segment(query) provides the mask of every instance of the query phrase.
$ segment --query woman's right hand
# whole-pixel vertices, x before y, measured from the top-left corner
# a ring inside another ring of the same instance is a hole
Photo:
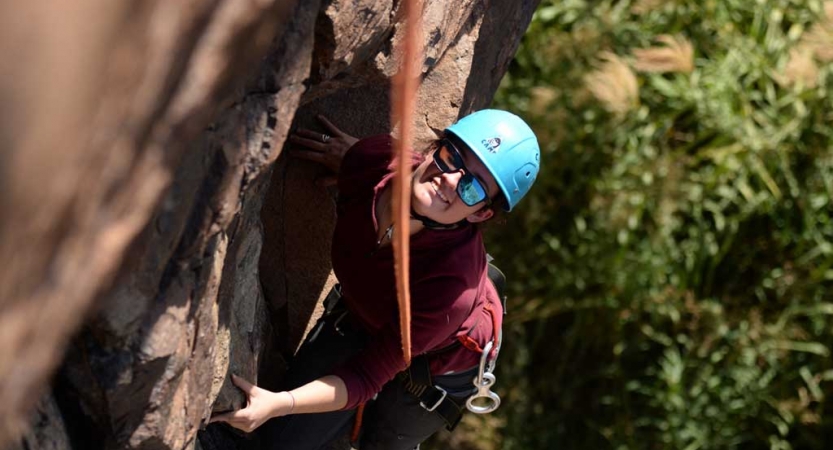
[[[294,408],[294,397],[287,392],[272,392],[258,387],[238,376],[232,375],[232,382],[247,395],[247,406],[242,409],[218,415],[211,418],[209,422],[226,422],[231,426],[248,433],[253,431],[270,418],[290,414]]]
[[[289,141],[303,148],[290,149],[290,155],[296,157],[319,163],[326,166],[333,174],[321,180],[325,185],[334,184],[344,155],[350,147],[358,141],[358,139],[343,132],[322,115],[315,116],[331,134],[326,134],[302,128],[290,136]]]

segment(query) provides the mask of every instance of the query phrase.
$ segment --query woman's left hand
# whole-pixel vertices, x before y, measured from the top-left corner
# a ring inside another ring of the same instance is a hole
[[[331,134],[317,132],[307,129],[300,129],[289,137],[290,141],[301,148],[290,149],[290,155],[318,163],[326,167],[332,173],[319,181],[325,185],[334,184],[344,155],[350,147],[356,143],[358,139],[342,131],[321,114],[316,117]]]
[[[242,409],[218,415],[211,418],[209,423],[220,422],[225,422],[233,427],[246,432],[251,432],[271,418],[286,415],[291,409],[289,394],[272,392],[258,387],[237,376],[232,374],[232,382],[247,395],[247,406]]]

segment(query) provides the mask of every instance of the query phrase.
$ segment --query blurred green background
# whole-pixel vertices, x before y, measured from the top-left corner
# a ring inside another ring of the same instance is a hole
[[[541,141],[543,166],[535,187],[521,206],[489,229],[489,249],[508,276],[510,300],[496,387],[505,402],[496,414],[483,417],[469,416],[454,435],[442,434],[426,447],[468,449],[833,449],[833,365],[830,352],[833,347],[833,154],[831,144],[833,117],[833,2],[806,0],[651,0],[625,1],[543,0],[493,106],[513,110],[531,122]]]

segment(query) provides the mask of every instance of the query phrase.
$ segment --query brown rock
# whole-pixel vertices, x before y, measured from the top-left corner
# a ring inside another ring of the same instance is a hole
[[[44,450],[70,450],[71,448],[69,436],[63,418],[57,405],[54,399],[51,395],[46,395],[40,401],[36,407],[31,429],[25,434],[19,442],[6,449],[9,450],[27,450],[31,449]]]
[[[399,64],[392,52],[403,35],[398,1],[350,1],[206,0],[121,2],[78,0],[72,8],[29,2],[0,4],[0,62],[31,55],[31,64],[0,68],[0,96],[18,114],[0,116],[0,139],[9,150],[0,154],[0,207],[13,213],[0,223],[0,255],[15,263],[0,271],[0,393],[3,399],[0,445],[21,434],[33,402],[64,353],[64,342],[84,323],[65,355],[57,380],[60,413],[71,414],[94,444],[75,442],[73,448],[181,449],[195,447],[197,431],[212,413],[242,407],[246,399],[229,381],[232,372],[266,386],[276,386],[284,366],[320,310],[318,304],[335,282],[329,266],[330,238],[335,219],[333,193],[313,183],[322,170],[306,162],[279,157],[292,123],[316,128],[315,114],[324,113],[347,132],[359,136],[390,131],[389,81]],[[418,138],[424,143],[463,113],[487,106],[527,24],[537,1],[425,0],[424,35],[426,45],[417,119]],[[206,433],[200,446],[213,449],[221,434]],[[35,18],[23,27],[4,19],[24,15]],[[33,42],[31,49],[14,47],[13,42]]]

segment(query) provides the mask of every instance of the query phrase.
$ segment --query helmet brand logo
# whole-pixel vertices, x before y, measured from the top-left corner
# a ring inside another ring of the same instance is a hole
[[[501,139],[497,137],[493,137],[495,138],[483,139],[481,142],[484,147],[491,153],[497,153],[499,148],[501,144]]]

